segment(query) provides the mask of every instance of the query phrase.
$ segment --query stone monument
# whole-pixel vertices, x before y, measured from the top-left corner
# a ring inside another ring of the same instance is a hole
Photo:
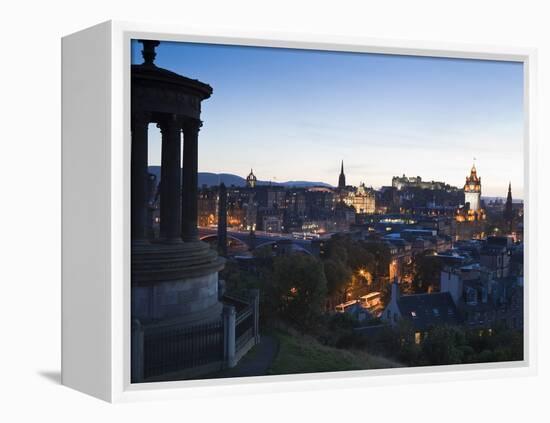
[[[132,319],[141,323],[173,321],[180,325],[192,325],[220,319],[223,306],[218,297],[218,272],[224,267],[224,261],[213,249],[198,239],[197,220],[198,134],[202,123],[200,119],[201,103],[212,95],[212,88],[204,83],[158,67],[154,63],[158,41],[141,39],[143,63],[131,67],[131,278],[132,290],[131,307]],[[148,126],[152,123],[156,124],[161,132],[160,225],[160,239],[150,239],[148,204]],[[181,158],[183,144],[183,164]]]

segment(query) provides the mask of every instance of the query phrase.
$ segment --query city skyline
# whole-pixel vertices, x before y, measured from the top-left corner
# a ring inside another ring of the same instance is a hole
[[[203,104],[203,120],[208,123],[202,130],[199,151],[199,168],[201,172],[230,173],[244,177],[252,167],[259,179],[280,182],[291,180],[308,180],[336,185],[340,161],[344,160],[348,184],[357,185],[361,182],[376,188],[391,184],[392,176],[421,176],[423,180],[435,180],[462,187],[475,157],[485,196],[504,197],[510,181],[515,198],[523,198],[523,69],[520,63],[355,53],[330,52],[182,43],[160,43],[157,65],[213,85],[213,97]],[[160,134],[151,124],[149,164],[160,164]],[[133,63],[140,63],[140,46],[133,42]]]
[[[522,361],[524,357],[524,205],[514,203],[508,181],[519,187],[521,146],[514,131],[521,129],[521,69],[516,64],[397,56],[186,44],[141,40],[143,62],[131,65],[130,238],[130,382],[135,383],[410,367]],[[504,183],[507,189],[506,202],[490,202],[493,188],[500,195]],[[377,192],[361,185],[376,187],[392,185]],[[311,187],[324,182],[333,188]]]

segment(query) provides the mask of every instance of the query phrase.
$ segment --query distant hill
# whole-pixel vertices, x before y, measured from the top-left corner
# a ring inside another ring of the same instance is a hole
[[[207,172],[198,172],[198,186],[208,185],[206,186],[216,186],[223,182],[227,186],[233,185],[238,187],[242,187],[246,185],[246,179],[236,175],[224,173],[219,174]],[[276,182],[262,181],[257,181],[258,185],[272,185],[292,187],[305,187],[318,186],[331,187],[331,185],[321,182],[299,181]],[[158,180],[160,179],[160,166],[149,166],[149,172],[156,175]]]

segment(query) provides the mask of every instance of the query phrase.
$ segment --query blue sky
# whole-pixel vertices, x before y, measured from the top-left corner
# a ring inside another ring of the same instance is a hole
[[[441,180],[457,186],[462,185],[475,157],[484,196],[505,196],[508,182],[512,182],[514,197],[523,197],[523,69],[521,63],[405,56],[163,42],[157,49],[156,65],[210,84],[214,91],[211,98],[203,102],[202,118],[204,123],[199,140],[199,171],[245,175],[253,168],[258,179],[275,181],[298,180],[321,181],[336,185],[341,160],[344,160],[348,184],[364,183],[375,188],[390,184],[393,175],[421,176],[425,180]],[[149,164],[160,164],[160,134],[151,124]],[[133,41],[132,63],[141,63],[141,45]]]

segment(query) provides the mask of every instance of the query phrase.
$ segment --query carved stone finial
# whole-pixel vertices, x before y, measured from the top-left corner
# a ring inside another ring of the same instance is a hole
[[[143,46],[142,52],[142,56],[144,60],[143,65],[149,65],[154,66],[154,62],[156,55],[155,48],[161,43],[156,40],[138,40]]]

